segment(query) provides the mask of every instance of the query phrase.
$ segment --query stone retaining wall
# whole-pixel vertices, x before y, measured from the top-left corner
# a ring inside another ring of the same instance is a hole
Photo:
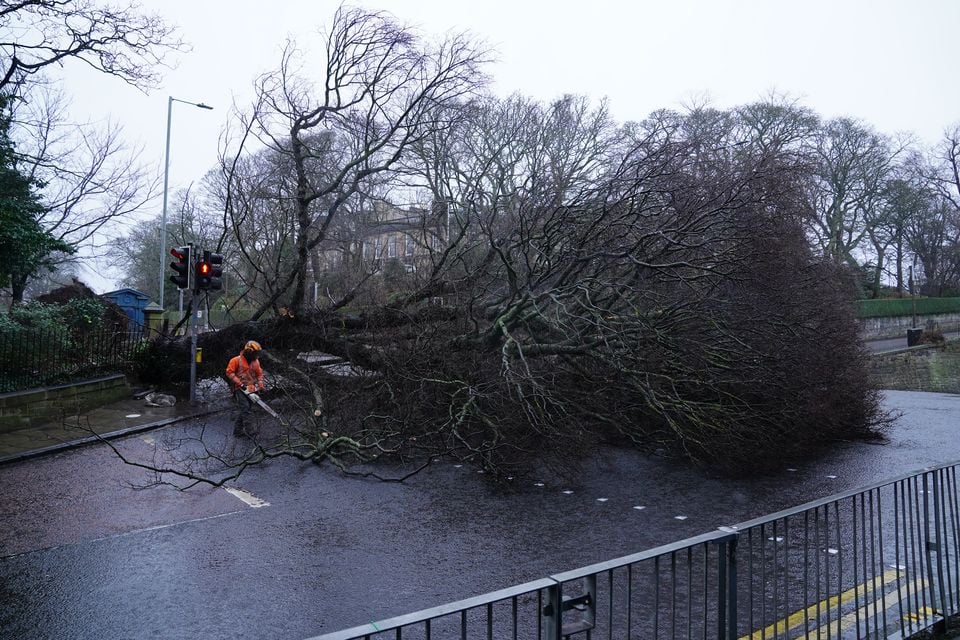
[[[0,432],[11,431],[22,428],[27,428],[36,424],[51,421],[112,402],[129,396],[131,391],[124,375],[118,374],[76,383],[9,393],[0,394]]]
[[[862,336],[867,339],[893,338],[906,336],[906,330],[913,325],[913,316],[898,316],[861,319]],[[946,313],[944,314],[918,315],[917,321],[919,327],[927,329],[939,328],[946,334],[956,335],[960,328],[960,313]]]
[[[953,341],[943,348],[925,345],[897,351],[871,355],[868,365],[872,377],[879,387],[883,389],[953,393],[960,393],[960,342]]]

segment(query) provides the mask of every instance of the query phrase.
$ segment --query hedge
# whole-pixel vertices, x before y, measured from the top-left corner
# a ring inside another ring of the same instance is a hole
[[[863,318],[880,317],[911,316],[914,312],[914,301],[915,303],[915,313],[919,315],[925,315],[960,312],[960,298],[918,298],[914,300],[907,298],[899,299],[870,299],[857,301],[858,317]]]

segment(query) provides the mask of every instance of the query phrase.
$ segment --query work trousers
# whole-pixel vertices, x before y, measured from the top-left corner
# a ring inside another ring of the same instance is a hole
[[[240,388],[234,390],[234,399],[237,411],[237,415],[234,426],[234,434],[237,435],[246,433],[245,431],[249,424],[254,403],[250,399]]]

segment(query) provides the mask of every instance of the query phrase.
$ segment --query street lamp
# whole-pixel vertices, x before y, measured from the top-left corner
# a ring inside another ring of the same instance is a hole
[[[165,269],[165,263],[167,259],[166,250],[166,231],[169,166],[172,106],[173,102],[179,102],[211,111],[214,108],[203,103],[194,103],[174,98],[171,95],[168,99],[168,110],[167,117],[165,163],[163,191],[162,218],[160,234],[161,235],[160,258],[159,289],[159,306],[165,311],[164,301]]]

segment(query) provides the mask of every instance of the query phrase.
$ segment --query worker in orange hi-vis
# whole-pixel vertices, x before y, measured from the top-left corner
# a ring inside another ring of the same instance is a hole
[[[254,403],[259,399],[257,393],[265,389],[263,372],[259,360],[262,348],[258,342],[251,340],[245,344],[241,353],[230,360],[226,369],[226,376],[231,383],[234,396],[238,410],[233,432],[235,436],[247,436],[246,430],[246,421]]]

